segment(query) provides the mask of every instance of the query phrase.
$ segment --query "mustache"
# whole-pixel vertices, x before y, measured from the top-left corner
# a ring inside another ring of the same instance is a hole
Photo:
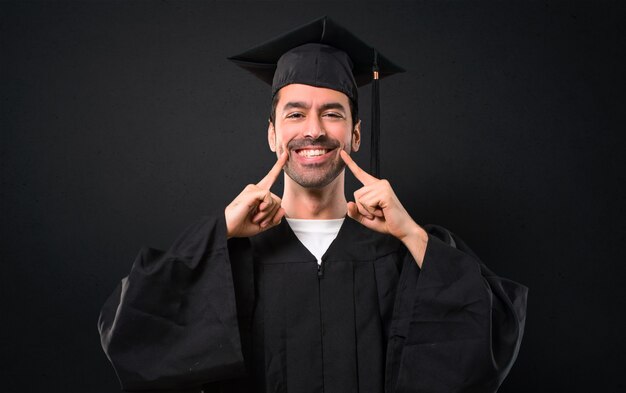
[[[324,135],[323,135],[315,139],[308,138],[296,139],[292,139],[287,145],[288,150],[296,150],[311,146],[313,146],[331,150],[340,147],[340,143],[336,139],[332,139]]]

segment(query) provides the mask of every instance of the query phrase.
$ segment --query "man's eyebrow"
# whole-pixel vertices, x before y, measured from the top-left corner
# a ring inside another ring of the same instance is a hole
[[[337,102],[329,102],[331,103],[326,103],[322,105],[321,104],[320,111],[323,111],[331,109],[340,110],[344,112],[346,112],[346,108],[341,103]]]
[[[310,109],[310,104],[300,101],[292,101],[286,103],[283,108],[283,111],[290,109],[297,108],[306,109]],[[320,111],[323,111],[331,109],[340,110],[346,112],[345,106],[338,102],[328,102],[320,106]]]
[[[298,101],[290,101],[292,102],[288,102],[284,105],[283,110],[286,110],[296,108],[309,109],[310,107],[310,105],[304,102]]]

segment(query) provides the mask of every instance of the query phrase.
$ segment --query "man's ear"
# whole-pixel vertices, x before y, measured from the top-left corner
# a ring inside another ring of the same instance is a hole
[[[361,139],[361,120],[359,119],[356,124],[353,130],[352,135],[351,147],[351,151],[356,152],[359,150]]]
[[[268,120],[268,142],[270,149],[272,152],[276,152],[276,138],[275,129],[273,124],[271,120]]]

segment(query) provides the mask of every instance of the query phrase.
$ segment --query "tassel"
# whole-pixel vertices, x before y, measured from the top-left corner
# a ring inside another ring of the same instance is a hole
[[[371,116],[371,142],[370,165],[370,172],[374,177],[379,178],[380,161],[379,156],[380,128],[380,113],[379,90],[379,81],[378,54],[376,50],[374,50],[374,61],[372,69],[373,73],[372,87]]]

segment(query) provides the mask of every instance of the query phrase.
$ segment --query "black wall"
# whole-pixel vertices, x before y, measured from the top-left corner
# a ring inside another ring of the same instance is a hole
[[[155,1],[151,2],[0,2],[1,84],[1,288],[1,391],[115,392],[119,389],[114,373],[100,347],[96,324],[100,306],[127,271],[142,244],[165,249],[194,218],[225,206],[245,185],[261,178],[275,160],[265,145],[270,90],[224,58],[324,14],[333,17],[409,71],[382,82],[382,172],[418,223],[439,223],[460,234],[495,272],[530,286],[527,330],[519,358],[500,392],[623,392],[624,341],[623,337],[625,237],[624,218],[625,189],[623,129],[624,73],[618,58],[624,55],[624,8],[617,3],[534,2],[530,3],[248,3]],[[364,130],[369,130],[369,88],[361,90]],[[367,136],[358,160],[367,169],[369,150]]]

